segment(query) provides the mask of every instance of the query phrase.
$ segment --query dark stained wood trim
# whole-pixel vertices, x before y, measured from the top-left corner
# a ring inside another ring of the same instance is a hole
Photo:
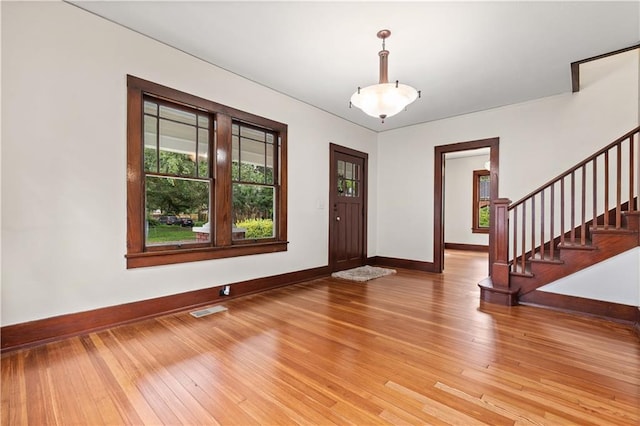
[[[69,314],[6,326],[0,328],[1,340],[1,353],[34,346],[120,325],[167,314],[222,302],[226,300],[285,286],[329,276],[330,274],[328,266],[314,268],[230,284],[230,296],[220,296],[221,285],[199,290],[87,311]]]
[[[491,200],[498,198],[499,155],[499,137],[484,139],[438,146],[434,147],[434,203],[433,262],[434,268],[433,272],[442,272],[444,265],[444,220],[443,216],[444,208],[444,197],[443,190],[445,170],[444,169],[444,154],[451,152],[455,152],[471,150],[481,148],[490,148],[490,182]],[[494,221],[490,220],[489,246],[491,247],[493,243],[492,229]],[[492,264],[491,251],[488,265]]]
[[[246,244],[222,247],[188,248],[169,251],[149,251],[141,253],[134,253],[126,255],[127,261],[127,268],[133,268],[172,264],[225,258],[286,251],[288,246],[288,242],[263,242],[255,244]]]
[[[284,251],[288,249],[287,234],[287,136],[288,128],[286,124],[238,110],[186,93],[129,75],[127,79],[127,211],[127,268],[144,267]],[[211,152],[217,152],[211,172],[214,179],[211,195],[212,210],[210,219],[212,236],[211,242],[206,244],[189,244],[182,248],[166,246],[145,247],[144,234],[144,184],[143,124],[142,120],[143,102],[146,95],[168,102],[206,111],[215,118],[217,125],[215,142],[216,146],[211,148]],[[276,161],[280,161],[279,174],[280,178],[276,187],[277,221],[275,225],[276,237],[272,240],[233,242],[232,238],[231,167],[232,124],[234,120],[248,123],[276,132],[280,139],[280,158],[275,157]]]
[[[640,338],[640,307],[639,307],[636,313],[636,320],[634,325],[634,329],[639,338]]]
[[[581,313],[603,318],[632,324],[638,320],[638,307],[572,296],[558,294],[535,290],[519,297],[519,304],[554,309],[570,313]]]
[[[461,243],[445,243],[444,248],[446,249],[463,250],[468,251],[489,252],[489,246],[487,245],[465,244]]]
[[[143,160],[142,145],[127,143],[127,253],[140,252],[144,251],[143,215],[137,214],[144,209],[144,195],[142,191],[141,173],[139,171],[143,169]],[[141,91],[131,87],[127,87],[127,106],[127,140],[141,139],[143,130],[141,109],[143,104]]]
[[[428,262],[404,259],[387,257],[379,256],[373,256],[368,259],[367,263],[373,265],[388,267],[392,267],[428,272],[435,272],[434,265],[432,262]]]
[[[631,50],[638,49],[640,48],[640,43],[635,45],[631,46],[621,49],[589,58],[574,62],[572,62],[570,67],[571,69],[572,91],[573,93],[579,92],[580,88],[580,65],[589,62],[605,58],[611,56],[627,52]]]
[[[216,117],[217,137],[215,138],[216,144],[215,168],[214,201],[213,216],[210,220],[214,234],[211,239],[215,241],[215,246],[222,247],[228,246],[232,244],[232,214],[226,214],[232,211],[232,196],[231,161],[228,160],[232,158],[232,117],[227,115],[217,114]]]

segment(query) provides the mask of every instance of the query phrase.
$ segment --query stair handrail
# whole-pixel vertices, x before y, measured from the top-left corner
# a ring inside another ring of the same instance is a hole
[[[509,205],[509,210],[510,210],[543,191],[564,178],[570,176],[571,174],[595,159],[596,158],[615,147],[615,146],[628,139],[634,134],[640,132],[640,125],[625,134],[587,158],[574,166],[567,171],[559,175],[523,197]]]

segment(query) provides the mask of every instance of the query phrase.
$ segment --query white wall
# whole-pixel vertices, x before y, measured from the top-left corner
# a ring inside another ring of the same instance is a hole
[[[634,306],[640,306],[640,289],[638,285],[640,278],[639,262],[640,248],[635,248],[564,278],[542,287],[537,290],[553,293],[587,298]]]
[[[377,171],[376,134],[232,74],[62,2],[3,2],[2,7],[2,307],[2,326],[63,314],[81,311],[326,265],[328,261],[328,198],[329,142],[346,146],[369,153],[369,255],[375,255],[376,239]],[[129,74],[262,116],[289,124],[289,181],[288,232],[290,243],[287,252],[129,270],[125,268],[126,238],[126,75]]]
[[[484,169],[485,162],[489,161],[489,154],[450,158],[448,154],[445,158],[444,211],[445,243],[452,243],[488,246],[488,233],[472,233],[473,217],[473,171]]]
[[[379,135],[378,168],[378,255],[423,261],[433,261],[433,204],[434,146],[494,137],[500,137],[500,157],[499,196],[517,200],[638,125],[638,50],[597,62],[584,65],[581,70],[583,84],[581,92],[561,94],[556,96],[385,132]],[[570,72],[567,63],[567,88],[569,88]],[[428,102],[428,94],[424,94],[422,102]],[[399,232],[399,229],[411,229],[411,232]]]

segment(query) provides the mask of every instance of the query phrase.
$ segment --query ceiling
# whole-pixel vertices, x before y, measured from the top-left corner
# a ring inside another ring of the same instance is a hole
[[[571,91],[570,63],[637,44],[640,39],[640,1],[617,2],[479,2],[321,2],[119,1],[70,1],[75,5],[260,84],[357,124],[378,132]],[[355,108],[349,108],[349,99],[357,87],[378,83],[378,53],[382,44],[375,34],[381,29],[390,29],[392,34],[385,44],[389,54],[389,80],[411,85],[422,91],[422,97],[402,112],[383,123]]]

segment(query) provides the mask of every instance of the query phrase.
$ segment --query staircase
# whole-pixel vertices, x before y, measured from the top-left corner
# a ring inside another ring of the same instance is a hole
[[[480,283],[482,301],[512,305],[526,303],[549,306],[571,310],[580,310],[608,317],[612,308],[625,312],[617,315],[632,321],[639,315],[637,307],[619,308],[607,303],[537,291],[538,288],[640,245],[640,214],[637,196],[640,184],[640,126],[627,133],[591,156],[516,202],[501,198],[492,201],[490,276]]]

